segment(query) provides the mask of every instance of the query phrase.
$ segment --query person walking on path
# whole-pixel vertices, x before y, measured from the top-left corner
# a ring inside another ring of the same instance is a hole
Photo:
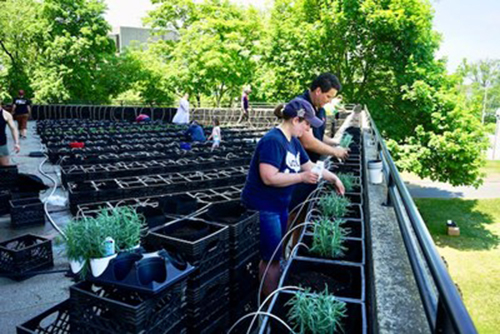
[[[12,115],[3,109],[3,102],[0,105],[0,166],[6,166],[10,165],[8,145],[7,143],[6,126],[8,125],[10,129],[14,142],[14,152],[19,153],[20,149],[18,133],[17,129],[16,129]]]
[[[249,115],[250,110],[249,97],[250,92],[251,94],[251,89],[246,87],[243,91],[241,99],[241,113],[240,118],[238,121],[239,124],[244,119],[248,121],[250,120]]]
[[[24,90],[19,90],[19,95],[14,101],[12,112],[16,121],[17,121],[20,135],[20,137],[24,139],[27,138],[27,124],[29,119],[31,115],[31,101],[25,97],[25,93]]]
[[[190,108],[188,100],[189,96],[190,95],[186,93],[182,98],[180,101],[179,106],[175,115],[172,121],[175,124],[188,124],[189,122],[189,118]]]
[[[259,142],[253,155],[245,185],[241,197],[242,203],[249,209],[259,211],[260,225],[260,247],[261,261],[259,265],[259,276],[263,283],[263,295],[267,296],[277,288],[280,275],[280,259],[282,252],[278,247],[287,230],[288,208],[294,186],[300,183],[317,184],[320,176],[311,171],[314,165],[309,159],[308,155],[297,138],[301,136],[312,127],[317,128],[323,125],[323,121],[315,116],[313,106],[303,99],[296,98],[284,106],[278,106],[274,112],[282,119],[281,124],[264,135]],[[342,195],[345,191],[344,186],[337,176],[325,169],[321,177],[333,184],[337,191]],[[269,268],[267,275],[262,277],[268,264]]]

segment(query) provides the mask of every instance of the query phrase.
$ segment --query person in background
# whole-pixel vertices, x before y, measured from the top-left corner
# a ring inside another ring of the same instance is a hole
[[[25,97],[25,93],[24,90],[19,90],[19,96],[16,98],[14,100],[12,112],[16,121],[17,121],[20,134],[20,137],[24,139],[27,138],[27,126],[28,120],[31,115],[31,101]]]
[[[301,98],[297,98],[284,105],[276,107],[275,114],[282,119],[281,124],[264,135],[258,144],[251,160],[249,171],[241,197],[242,202],[247,208],[259,211],[260,225],[260,251],[262,260],[259,266],[260,279],[263,280],[263,295],[267,296],[277,288],[280,275],[280,259],[282,252],[278,247],[287,230],[288,208],[294,186],[300,183],[317,184],[319,176],[311,171],[314,165],[309,159],[308,155],[297,138],[301,136],[312,127],[317,128],[323,126],[323,121],[316,117],[313,108],[310,103]],[[324,170],[322,175],[324,179],[332,183],[338,192],[343,194],[345,190],[341,181],[331,172]],[[264,271],[269,264],[268,274],[263,278]]]
[[[185,135],[191,139],[191,141],[195,141],[204,142],[206,141],[206,139],[203,128],[194,120],[193,120],[189,126],[189,128],[185,131],[184,135]]]
[[[148,122],[151,120],[149,116],[146,114],[140,114],[136,117],[136,121],[137,123]]]
[[[251,93],[251,89],[248,87],[243,90],[243,91],[241,99],[241,112],[242,112],[239,120],[238,121],[239,124],[243,119],[244,118],[245,120],[249,120],[249,111],[250,107],[249,102],[249,94]]]
[[[339,118],[339,112],[342,111],[342,112],[346,112],[345,108],[342,102],[343,99],[342,95],[337,95],[331,102],[326,104],[323,108],[325,109],[326,115],[331,121],[330,137],[334,138],[335,134],[335,128],[337,121]]]
[[[4,104],[0,102],[0,166],[6,166],[10,165],[8,145],[7,143],[6,126],[8,125],[10,129],[14,143],[14,152],[19,153],[20,149],[18,131],[15,126],[13,118],[11,114],[3,109]]]
[[[179,103],[179,107],[172,121],[175,124],[188,124],[189,122],[189,116],[190,108],[188,100],[190,94],[186,93],[182,98]]]
[[[220,147],[221,139],[221,134],[220,123],[217,117],[214,117],[213,120],[213,127],[212,132],[208,139],[209,140],[213,139],[213,142],[211,150],[212,151],[215,149]]]

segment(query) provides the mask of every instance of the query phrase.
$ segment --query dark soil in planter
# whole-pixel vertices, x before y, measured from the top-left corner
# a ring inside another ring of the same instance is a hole
[[[327,286],[330,293],[338,296],[344,294],[351,280],[347,282],[341,282],[325,274],[320,272],[309,271],[307,272],[298,273],[290,275],[290,279],[288,280],[286,285],[309,287],[314,291],[323,291]]]
[[[195,241],[205,237],[209,235],[210,231],[208,226],[204,224],[189,224],[176,229],[169,232],[169,236],[180,239],[190,241]]]

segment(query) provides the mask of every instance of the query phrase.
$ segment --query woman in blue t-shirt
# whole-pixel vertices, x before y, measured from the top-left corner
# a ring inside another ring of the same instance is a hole
[[[280,265],[281,249],[271,258],[286,232],[288,216],[288,208],[294,185],[301,183],[313,184],[318,182],[319,176],[311,171],[314,165],[297,138],[310,129],[310,126],[320,127],[324,122],[316,117],[313,108],[310,103],[301,98],[296,98],[284,106],[279,106],[274,113],[283,120],[279,126],[269,131],[259,142],[252,158],[248,175],[241,197],[243,203],[250,209],[259,211],[260,221],[260,250],[262,260],[259,267],[260,278],[270,260],[270,266],[263,285],[263,293],[265,297],[277,288],[280,275]],[[322,176],[325,180],[332,182],[339,193],[344,194],[344,187],[340,180],[332,173],[325,170]]]

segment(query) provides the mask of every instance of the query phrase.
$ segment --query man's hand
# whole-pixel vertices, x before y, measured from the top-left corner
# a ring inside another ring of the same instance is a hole
[[[349,154],[350,150],[345,148],[339,147],[334,147],[335,155],[338,159],[345,160],[349,157]]]
[[[318,183],[319,176],[316,174],[310,171],[306,171],[301,173],[300,174],[302,182],[303,183],[314,184]]]
[[[14,147],[14,151],[16,154],[20,152],[20,146],[19,144],[15,144]]]

